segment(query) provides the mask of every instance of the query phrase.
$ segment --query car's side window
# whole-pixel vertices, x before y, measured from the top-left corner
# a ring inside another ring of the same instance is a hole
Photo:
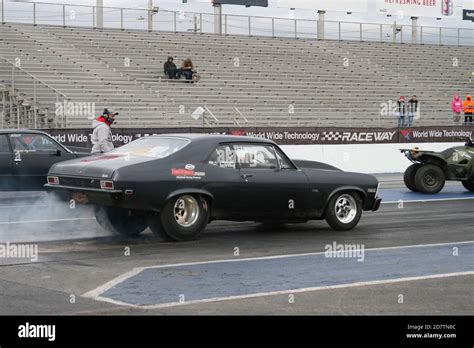
[[[213,152],[210,156],[208,160],[209,164],[223,168],[229,168],[236,169],[236,162],[235,153],[229,145],[219,145]]]
[[[237,161],[242,169],[248,168],[257,169],[278,169],[278,162],[272,147],[271,145],[247,144],[235,144],[233,146],[237,157]]]
[[[26,133],[22,134],[11,134],[10,139],[14,152],[50,152],[58,150],[62,150],[58,145],[45,135],[39,134],[31,134]]]
[[[0,153],[10,153],[11,151],[8,142],[7,136],[5,135],[0,135]]]
[[[280,168],[283,169],[296,169],[293,164],[289,161],[288,161],[287,157],[282,154],[281,150],[277,149],[279,148],[274,148],[275,150],[276,155],[280,164]]]

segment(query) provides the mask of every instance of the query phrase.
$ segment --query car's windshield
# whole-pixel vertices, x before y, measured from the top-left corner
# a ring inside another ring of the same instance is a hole
[[[178,151],[188,144],[190,140],[179,138],[175,138],[172,137],[168,138],[142,138],[114,150],[109,153],[124,153],[128,155],[132,155],[136,156],[156,158],[163,158],[168,156]]]

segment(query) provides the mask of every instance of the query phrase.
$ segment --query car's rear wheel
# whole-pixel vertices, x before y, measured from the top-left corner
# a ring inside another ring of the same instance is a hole
[[[325,218],[328,224],[335,230],[341,231],[344,230],[352,230],[358,223],[362,213],[362,202],[360,196],[354,192],[341,192],[343,193],[338,193],[332,196],[327,205],[325,213]]]
[[[161,221],[161,216],[160,214],[152,213],[147,218],[147,222],[150,229],[153,233],[159,240],[164,242],[171,241],[172,241],[172,239],[165,231]]]
[[[417,171],[421,166],[422,165],[417,163],[409,166],[406,170],[404,174],[404,182],[407,188],[412,191],[414,192],[418,192],[418,191],[415,184],[415,176]]]
[[[445,184],[445,176],[443,170],[439,166],[431,164],[425,164],[420,167],[416,172],[415,177],[415,182],[416,188],[419,192],[427,194],[435,194],[442,190]]]
[[[474,192],[474,182],[469,180],[464,180],[466,181],[462,181],[462,185],[468,190],[472,192]]]
[[[174,241],[188,241],[193,240],[199,236],[204,230],[209,220],[209,214],[208,203],[206,199],[197,195],[185,194],[173,197],[167,201],[160,213],[160,217],[161,225],[165,233]]]
[[[114,233],[129,237],[136,236],[145,230],[148,226],[143,215],[140,212],[128,209],[106,206],[95,206],[94,209],[97,222],[105,229]]]

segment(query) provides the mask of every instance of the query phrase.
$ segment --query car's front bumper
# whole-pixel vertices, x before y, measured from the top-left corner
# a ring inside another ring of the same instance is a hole
[[[375,197],[374,202],[372,206],[372,211],[377,211],[379,208],[382,200],[383,199],[379,197]]]

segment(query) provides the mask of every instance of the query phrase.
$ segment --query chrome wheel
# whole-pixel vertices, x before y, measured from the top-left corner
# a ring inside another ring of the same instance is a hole
[[[335,209],[336,216],[338,220],[342,223],[347,224],[353,221],[357,214],[357,205],[355,199],[351,195],[347,194],[343,194],[336,200]]]
[[[193,196],[186,195],[178,198],[174,205],[174,216],[176,221],[180,226],[185,227],[190,227],[194,225],[199,217],[199,205],[197,201]]]

